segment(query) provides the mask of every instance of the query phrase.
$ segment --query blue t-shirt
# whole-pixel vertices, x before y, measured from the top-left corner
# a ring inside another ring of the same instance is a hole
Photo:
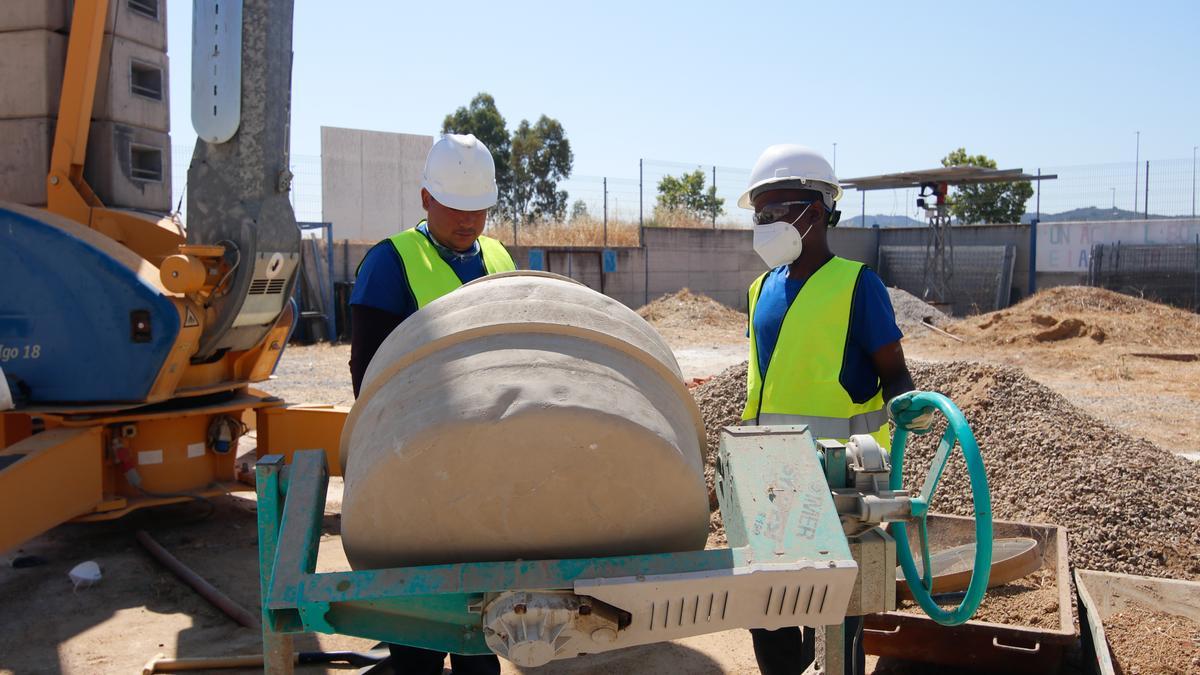
[[[878,389],[879,383],[871,355],[883,346],[897,341],[902,337],[886,287],[874,271],[864,267],[856,285],[850,320],[848,340],[841,383],[855,403],[861,403],[870,399]],[[784,265],[770,270],[763,282],[753,318],[753,326],[760,372],[765,373],[778,340],[784,318],[789,307],[798,295],[806,280],[788,279],[789,267]]]
[[[408,282],[402,259],[390,240],[384,240],[370,249],[362,261],[349,304],[368,306],[398,315],[402,321],[418,310],[417,303]],[[430,235],[426,224],[423,220],[417,227],[418,231],[425,235],[464,284],[485,275],[486,271],[478,242],[467,253],[457,253],[439,245]]]

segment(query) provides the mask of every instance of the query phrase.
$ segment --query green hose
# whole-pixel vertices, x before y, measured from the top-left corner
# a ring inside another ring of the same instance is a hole
[[[940,441],[928,475],[919,495],[912,497],[912,517],[919,529],[923,567],[923,575],[916,570],[905,522],[893,523],[891,530],[897,544],[897,555],[914,598],[926,613],[937,623],[949,626],[959,625],[969,620],[979,606],[987,589],[990,571],[993,537],[990,497],[983,460],[974,436],[962,413],[949,398],[934,392],[920,392],[913,397],[912,409],[932,405],[948,419],[947,428]],[[946,464],[956,443],[962,449],[971,482],[976,531],[975,559],[971,579],[962,602],[952,610],[942,609],[931,596],[932,580],[926,521],[929,506]],[[903,489],[903,460],[908,431],[898,426],[894,435],[891,453],[892,471],[889,484],[892,490]]]

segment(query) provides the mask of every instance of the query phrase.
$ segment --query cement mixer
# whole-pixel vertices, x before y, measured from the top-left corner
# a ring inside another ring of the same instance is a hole
[[[980,452],[961,412],[943,395],[917,394],[949,420],[929,475],[918,495],[900,488],[906,433],[897,431],[890,457],[867,435],[846,441],[814,438],[805,425],[724,428],[716,468],[716,488],[730,546],[705,550],[708,511],[703,476],[704,427],[670,350],[653,329],[628,308],[562,276],[520,272],[485,277],[429,304],[394,331],[373,359],[342,437],[343,543],[354,571],[315,573],[328,473],[324,451],[297,451],[286,470],[283,456],[264,456],[256,466],[265,666],[272,673],[291,672],[291,633],[311,631],[344,634],[460,654],[496,653],[521,666],[738,628],[824,627],[827,644],[842,644],[845,617],[894,609],[897,559],[918,603],[937,621],[951,626],[969,620],[985,593],[991,550],[990,505]],[[932,600],[930,570],[918,571],[907,542],[907,524],[917,526],[922,561],[930,560],[923,522],[949,454],[958,446],[964,453],[975,498],[977,563],[961,605],[947,611]],[[844,673],[840,648],[825,653],[824,673]]]

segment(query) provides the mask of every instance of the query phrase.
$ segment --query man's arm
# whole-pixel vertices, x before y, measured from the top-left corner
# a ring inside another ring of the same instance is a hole
[[[404,272],[402,261],[392,244],[386,240],[368,251],[358,271],[351,299],[351,326],[352,330],[350,367],[354,394],[357,398],[364,375],[379,346],[398,325],[417,309]]]
[[[402,316],[373,307],[364,305],[351,305],[351,319],[352,329],[350,366],[354,396],[357,398],[365,372],[380,345],[403,320]]]
[[[871,358],[879,378],[885,403],[899,395],[916,389],[907,367],[906,362],[900,340],[885,345],[872,354]]]

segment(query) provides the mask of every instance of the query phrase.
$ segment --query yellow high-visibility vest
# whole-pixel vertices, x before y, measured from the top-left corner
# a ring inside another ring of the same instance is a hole
[[[463,283],[426,236],[414,228],[391,236],[389,240],[401,257],[409,286],[419,309],[436,299],[460,287]],[[486,274],[493,274],[515,270],[515,263],[500,241],[484,236],[478,238]]]
[[[776,346],[764,374],[760,371],[753,321],[757,301],[767,274],[756,279],[749,289],[750,339],[747,403],[742,416],[743,422],[757,425],[808,424],[815,439],[830,438],[844,442],[853,434],[871,434],[884,450],[891,448],[888,421],[881,388],[865,403],[855,403],[840,382],[848,340],[851,310],[862,263],[834,257],[808,279],[785,314]]]

